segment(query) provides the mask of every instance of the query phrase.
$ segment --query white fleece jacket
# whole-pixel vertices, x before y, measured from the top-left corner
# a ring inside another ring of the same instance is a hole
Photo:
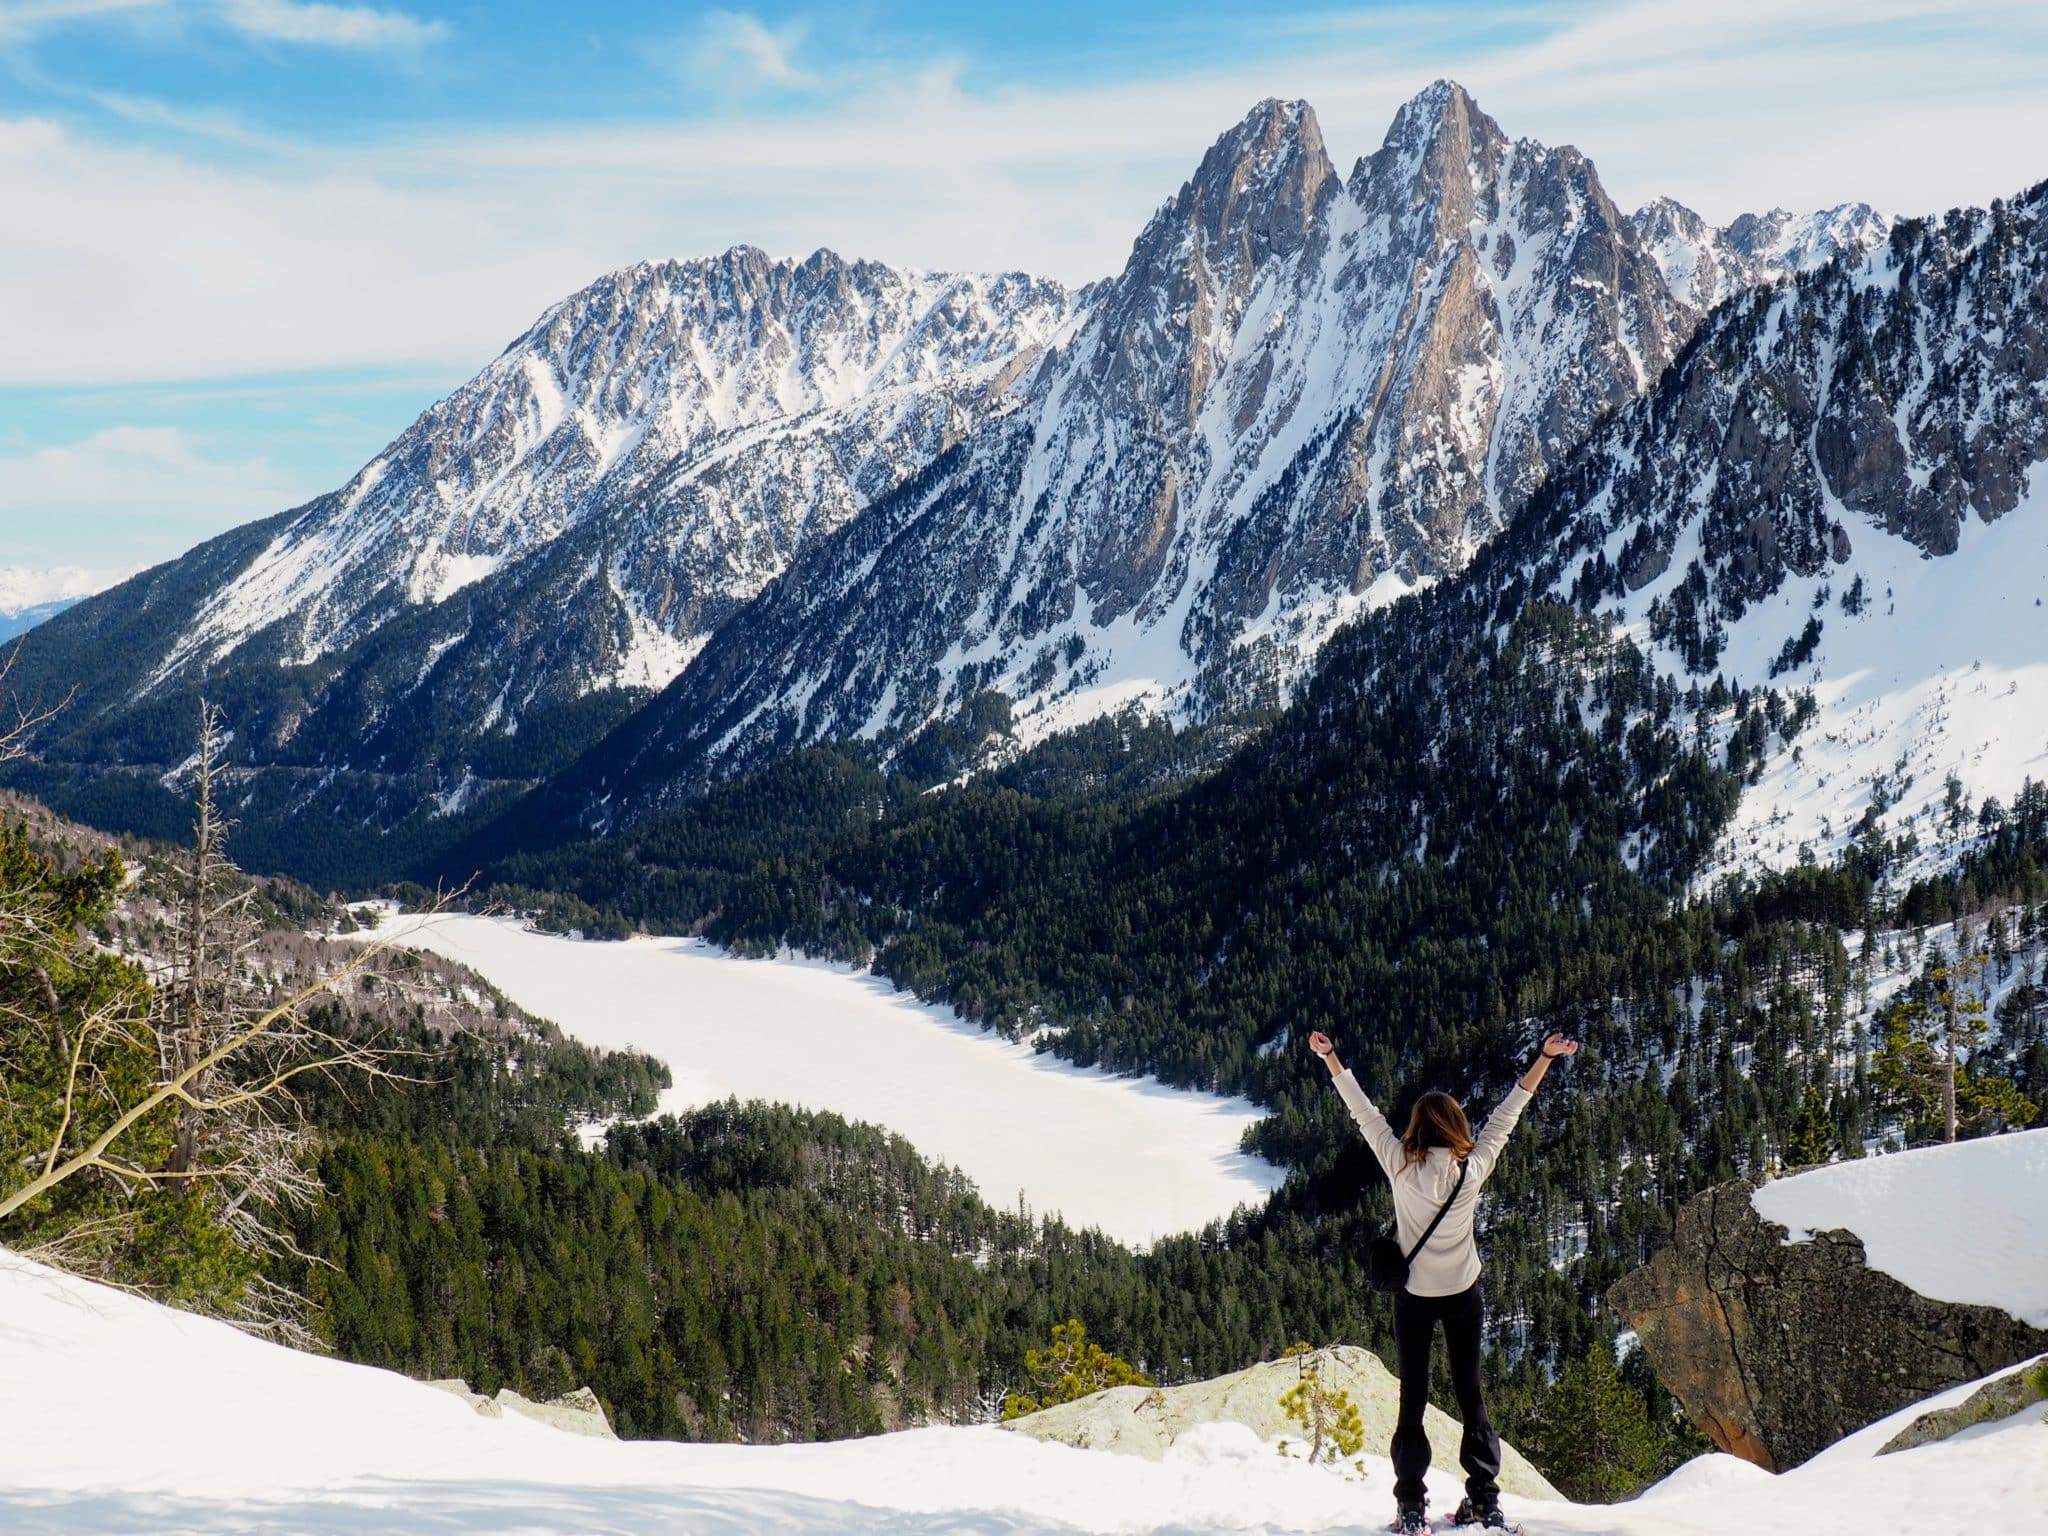
[[[1532,1094],[1517,1084],[1480,1129],[1466,1161],[1469,1172],[1456,1200],[1424,1248],[1414,1256],[1406,1289],[1417,1296],[1446,1296],[1460,1293],[1478,1280],[1481,1270],[1474,1231],[1478,1196]],[[1435,1216],[1457,1180],[1457,1165],[1448,1148],[1431,1148],[1422,1162],[1404,1166],[1402,1141],[1347,1069],[1333,1079],[1342,1099],[1391,1182],[1399,1239],[1404,1252],[1412,1246]]]

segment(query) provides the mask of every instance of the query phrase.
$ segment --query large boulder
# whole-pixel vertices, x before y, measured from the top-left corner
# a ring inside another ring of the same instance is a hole
[[[1295,1359],[1283,1358],[1205,1381],[1163,1388],[1120,1386],[1009,1421],[1006,1427],[1042,1440],[1160,1459],[1179,1434],[1198,1423],[1233,1422],[1249,1427],[1263,1439],[1301,1441],[1303,1432],[1280,1407],[1280,1400],[1300,1379]],[[1338,1345],[1319,1351],[1321,1380],[1326,1391],[1345,1391],[1359,1410],[1367,1450],[1383,1455],[1391,1440],[1398,1412],[1399,1382],[1375,1354],[1356,1346]],[[1518,1451],[1503,1441],[1500,1484],[1507,1493],[1554,1500],[1562,1496]],[[1425,1425],[1436,1465],[1457,1468],[1461,1424],[1433,1406],[1426,1410]]]
[[[1848,1230],[1817,1231],[1795,1243],[1786,1227],[1760,1217],[1751,1201],[1758,1185],[1741,1179],[1706,1191],[1681,1209],[1672,1245],[1609,1289],[1608,1298],[1637,1331],[1662,1380],[1717,1447],[1775,1472],[1795,1466],[1846,1435],[1925,1398],[2048,1350],[2048,1334],[1995,1307],[1937,1300],[1868,1265],[1863,1238]]]

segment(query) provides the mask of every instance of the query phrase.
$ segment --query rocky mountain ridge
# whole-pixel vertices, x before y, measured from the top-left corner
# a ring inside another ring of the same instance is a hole
[[[620,728],[578,774],[585,807],[678,795],[803,742],[851,734],[891,746],[998,693],[1034,736],[1134,702],[1196,716],[1282,698],[1338,623],[1460,569],[1601,418],[1652,384],[1699,320],[1581,153],[1508,138],[1456,84],[1438,82],[1402,108],[1380,149],[1340,177],[1305,103],[1264,102],[1224,136],[1141,234],[1121,275],[1076,294],[1037,279],[906,273],[821,252],[799,264],[740,247],[717,259],[631,267],[566,300],[334,494],[220,538],[41,627],[20,681],[50,697],[80,685],[73,709],[38,741],[37,791],[74,805],[90,797],[150,831],[172,824],[155,785],[180,762],[201,692],[231,709],[252,856],[334,879],[343,869],[302,864],[287,822],[360,826],[371,844],[442,837],[441,825],[503,803]],[[1726,281],[1763,280],[1824,246],[1778,232]],[[628,721],[643,689],[670,691]]]
[[[1930,864],[1986,801],[2008,802],[2040,765],[2009,722],[2048,705],[2037,662],[2048,639],[2039,465],[2048,455],[2048,185],[2007,201],[1897,225],[1883,245],[1827,265],[1786,286],[1755,289],[1715,311],[1656,390],[1620,411],[1546,489],[1504,547],[1496,586],[1520,582],[1607,614],[1681,679],[1780,688],[1809,695],[1738,815],[1721,864],[1781,866],[1881,839],[1911,871]]]
[[[778,584],[716,636],[698,662],[576,770],[575,789],[602,826],[627,807],[658,803],[804,743],[841,735],[900,741],[993,690],[1015,708],[1027,739],[1135,701],[1192,715],[1282,698],[1338,623],[1459,570],[1600,419],[1654,383],[1696,323],[1582,154],[1506,137],[1459,86],[1441,81],[1401,108],[1381,148],[1340,179],[1306,103],[1266,101],[1217,142],[1179,194],[1162,207],[1072,338],[1034,372],[1019,406],[842,534],[802,555]],[[1762,281],[1822,248],[1796,239],[1762,249],[1739,276]]]

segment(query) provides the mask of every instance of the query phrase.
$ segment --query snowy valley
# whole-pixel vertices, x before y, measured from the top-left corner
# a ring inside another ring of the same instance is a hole
[[[1262,99],[1219,136],[1096,282],[730,250],[622,266],[558,302],[340,485],[101,591],[78,570],[0,572],[0,1532],[561,1536],[590,1532],[1206,1535],[1379,1529],[1392,1501],[1400,1314],[1366,1274],[1407,1163],[1360,1140],[1331,1076],[1402,1126],[1429,1089],[1520,1122],[1488,1149],[1456,1398],[1482,1390],[1504,1442],[1507,1510],[1533,1536],[2048,1536],[2048,187],[1916,219],[1857,203],[1712,221],[1667,197],[1627,212],[1581,148],[1514,136],[1447,78],[1411,95],[1347,173],[1307,101]],[[1458,1501],[1458,1432],[1436,1379],[1430,1513]],[[1447,1116],[1421,1159],[1474,1145]]]

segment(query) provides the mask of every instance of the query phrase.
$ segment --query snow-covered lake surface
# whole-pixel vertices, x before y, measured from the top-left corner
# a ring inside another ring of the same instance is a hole
[[[1259,1204],[1283,1178],[1280,1169],[1238,1151],[1241,1135],[1261,1114],[1249,1101],[1178,1091],[1157,1082],[1081,1069],[1013,1043],[846,967],[798,959],[744,960],[692,939],[646,939],[601,944],[538,933],[513,919],[452,915],[389,917],[380,932],[469,965],[522,1005],[588,1045],[642,1050],[667,1062],[676,1080],[660,1104],[668,1112],[734,1097],[791,1104],[882,1125],[971,1177],[991,1204],[1014,1207],[1020,1193],[1031,1208],[1136,1244],[1198,1227],[1244,1203]]]
[[[1818,1231],[1848,1229],[1864,1241],[1867,1263],[1923,1295],[1944,1301],[1998,1307],[2039,1328],[2048,1328],[2048,1194],[2048,1128],[1844,1162],[1766,1183],[1753,1194],[1752,1205],[1761,1217],[1787,1227],[1790,1241],[1802,1241]]]
[[[1159,1460],[1045,1443],[993,1427],[923,1429],[833,1444],[756,1447],[591,1440],[515,1417],[481,1418],[462,1400],[392,1373],[285,1350],[213,1323],[56,1273],[0,1250],[0,1529],[12,1536],[699,1536],[1067,1536],[1205,1536],[1256,1532],[1353,1533],[1384,1528],[1392,1476],[1379,1446],[1366,1448],[1363,1482],[1283,1456],[1243,1425],[1196,1425]],[[2048,1501],[2048,1433],[2038,1404],[2007,1420],[1898,1455],[1870,1454],[1919,1408],[1778,1478],[1720,1456],[1701,1459],[1634,1503],[1594,1507],[1505,1496],[1506,1512],[1546,1536],[1884,1536],[1931,1532],[2041,1532]],[[1432,1509],[1448,1509],[1458,1496],[1456,1468],[1434,1467],[1429,1478]]]

